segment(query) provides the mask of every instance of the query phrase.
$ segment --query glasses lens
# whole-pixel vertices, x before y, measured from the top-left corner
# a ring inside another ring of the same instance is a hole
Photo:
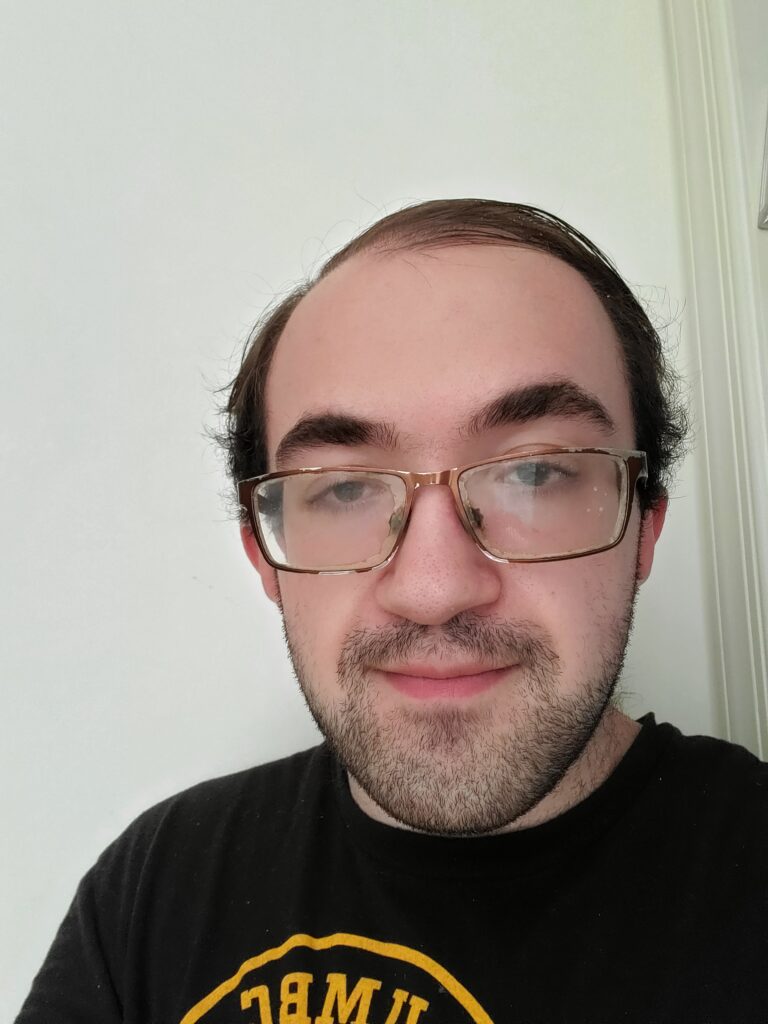
[[[372,567],[381,563],[391,554],[402,523],[406,499],[406,485],[400,477],[381,473],[324,470],[316,472],[300,473],[266,481],[254,488],[253,503],[263,541],[271,560],[287,568],[321,571],[336,571]]]
[[[488,552],[498,557],[522,560],[572,555],[606,547],[616,540],[622,527],[626,492],[626,468],[622,458],[604,454],[581,452],[538,454],[496,462],[465,471],[459,478],[459,487],[477,539]]]

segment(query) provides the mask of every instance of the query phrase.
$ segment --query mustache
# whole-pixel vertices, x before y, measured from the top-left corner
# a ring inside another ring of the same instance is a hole
[[[448,661],[460,654],[495,663],[519,664],[529,669],[552,672],[557,670],[560,660],[552,645],[549,635],[532,623],[522,620],[513,623],[484,618],[470,613],[461,613],[437,628],[413,622],[405,622],[366,630],[361,628],[350,633],[344,643],[339,658],[338,669],[340,678],[349,678],[369,667],[385,668],[388,664],[413,659],[435,658]]]

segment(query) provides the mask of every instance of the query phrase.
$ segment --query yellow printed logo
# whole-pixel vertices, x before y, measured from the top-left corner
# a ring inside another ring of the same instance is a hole
[[[344,933],[317,938],[300,934],[244,962],[239,969],[185,1014],[180,1024],[229,1024],[238,1020],[246,1024],[493,1024],[491,1018],[458,980],[433,959],[409,947]]]

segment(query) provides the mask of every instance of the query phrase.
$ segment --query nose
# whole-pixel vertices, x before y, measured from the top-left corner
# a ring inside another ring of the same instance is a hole
[[[464,529],[448,486],[430,486],[416,491],[407,531],[391,563],[383,569],[377,587],[377,598],[382,608],[394,616],[425,625],[441,625],[463,611],[482,609],[491,605],[499,598],[501,590],[501,573],[506,566],[488,559]]]

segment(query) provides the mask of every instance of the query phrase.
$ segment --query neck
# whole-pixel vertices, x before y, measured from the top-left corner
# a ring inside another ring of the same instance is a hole
[[[640,725],[613,706],[609,705],[590,739],[581,753],[554,788],[532,808],[500,831],[507,832],[539,825],[560,815],[586,798],[610,776],[628,751],[641,729]]]

